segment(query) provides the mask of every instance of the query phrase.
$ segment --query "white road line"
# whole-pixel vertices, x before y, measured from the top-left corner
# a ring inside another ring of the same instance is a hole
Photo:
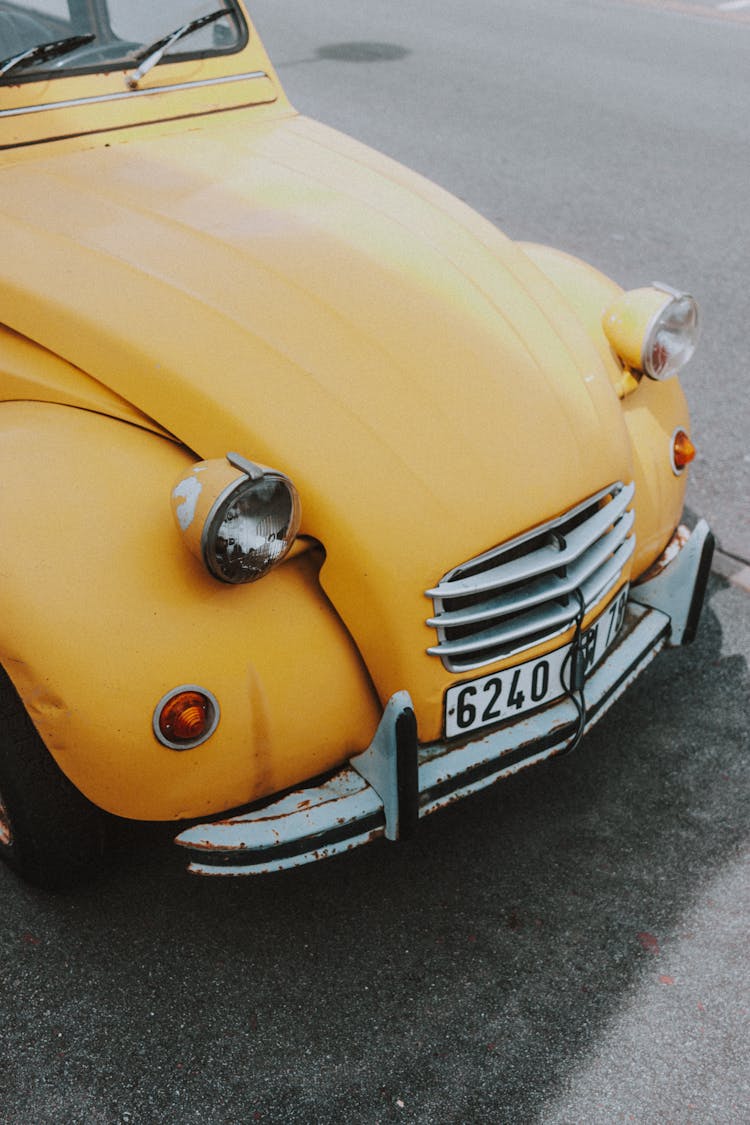
[[[694,0],[620,0],[621,3],[635,5],[655,11],[669,13],[701,19],[719,20],[745,26],[750,23],[750,0],[722,0],[711,3]]]

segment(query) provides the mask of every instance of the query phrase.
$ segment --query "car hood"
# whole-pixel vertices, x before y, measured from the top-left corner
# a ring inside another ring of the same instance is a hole
[[[4,168],[0,176],[3,305],[9,325],[64,357],[149,415],[202,457],[222,456],[229,449],[288,472],[301,491],[304,531],[322,540],[328,555],[321,579],[356,639],[383,696],[408,684],[410,656],[435,640],[424,622],[432,609],[423,592],[453,566],[552,516],[609,483],[632,476],[629,446],[618,402],[594,346],[561,297],[519,248],[462,204],[426,181],[346,137],[297,115],[256,124],[252,111],[238,111],[212,121],[147,130],[84,149],[47,150]]]

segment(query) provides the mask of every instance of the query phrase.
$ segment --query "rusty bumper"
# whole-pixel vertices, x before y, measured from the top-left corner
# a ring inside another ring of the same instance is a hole
[[[538,711],[485,733],[477,732],[470,737],[419,745],[411,699],[406,692],[397,692],[388,703],[371,746],[334,773],[226,819],[188,827],[175,840],[191,853],[190,872],[209,875],[263,874],[278,871],[337,855],[382,836],[394,840],[412,835],[419,819],[526,767],[566,750],[579,739],[580,713],[573,700],[566,695]],[[585,682],[585,730],[590,729],[664,646],[689,642],[696,631],[710,566],[714,538],[703,520],[689,536],[682,528],[644,582],[632,588],[620,636]]]

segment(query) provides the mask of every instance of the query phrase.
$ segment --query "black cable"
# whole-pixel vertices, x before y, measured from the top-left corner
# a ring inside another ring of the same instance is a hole
[[[584,691],[585,679],[585,655],[581,644],[582,626],[586,610],[585,601],[581,590],[577,588],[572,592],[578,601],[578,611],[576,617],[576,628],[569,652],[566,656],[561,669],[561,683],[567,695],[575,705],[578,715],[578,722],[576,734],[569,744],[560,751],[560,755],[568,754],[578,747],[583,737],[586,723],[586,707]],[[570,661],[571,668],[569,685],[565,683],[565,668]]]

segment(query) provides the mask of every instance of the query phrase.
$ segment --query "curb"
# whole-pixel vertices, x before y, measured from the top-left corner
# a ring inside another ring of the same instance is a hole
[[[711,568],[713,572],[744,591],[750,594],[750,565],[743,560],[734,557],[716,549],[714,555]]]

